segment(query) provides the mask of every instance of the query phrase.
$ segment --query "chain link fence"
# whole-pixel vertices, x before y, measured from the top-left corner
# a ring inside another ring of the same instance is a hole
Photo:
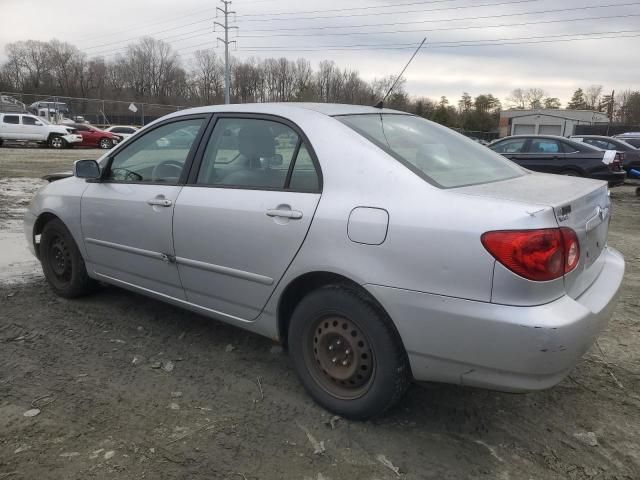
[[[60,122],[63,118],[81,122],[86,121],[98,127],[104,127],[112,125],[128,125],[140,127],[167,114],[181,110],[185,106],[155,104],[139,102],[124,101],[50,95],[28,94],[13,92],[0,92],[0,112],[22,112],[29,113],[46,118],[55,123]]]

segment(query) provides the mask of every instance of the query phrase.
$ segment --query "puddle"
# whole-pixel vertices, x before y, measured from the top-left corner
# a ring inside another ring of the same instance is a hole
[[[0,178],[0,284],[13,284],[26,282],[43,276],[39,262],[28,249],[23,231],[22,218],[26,209],[34,195],[45,182],[39,179],[27,178]]]
[[[38,261],[27,248],[21,221],[11,221],[3,223],[3,228],[0,232],[0,284],[12,284],[25,282],[42,276],[42,270]]]

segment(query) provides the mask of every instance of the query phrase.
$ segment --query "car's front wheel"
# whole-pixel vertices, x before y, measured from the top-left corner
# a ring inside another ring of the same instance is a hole
[[[49,139],[49,143],[48,141],[50,147],[56,149],[62,149],[66,147],[67,143],[61,136],[53,136]]]
[[[88,276],[83,258],[70,232],[60,220],[55,219],[48,222],[43,229],[39,248],[40,258],[45,278],[57,295],[67,298],[73,298],[87,294],[95,289],[97,282]]]
[[[99,147],[103,149],[108,149],[112,148],[113,144],[112,140],[107,138],[102,138],[99,143]]]
[[[346,418],[365,419],[381,414],[395,404],[403,395],[411,379],[410,367],[403,345],[388,316],[363,293],[351,287],[342,285],[332,285],[315,290],[300,301],[293,313],[289,328],[288,344],[296,371],[304,387],[315,400],[326,409]]]

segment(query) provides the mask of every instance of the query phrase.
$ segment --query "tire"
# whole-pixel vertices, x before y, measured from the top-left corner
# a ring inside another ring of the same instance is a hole
[[[50,137],[48,143],[49,147],[56,149],[62,149],[66,147],[67,143],[62,137],[58,135],[55,135]]]
[[[354,289],[343,285],[330,285],[314,291],[302,299],[293,312],[288,333],[288,345],[297,375],[304,387],[313,399],[324,408],[343,417],[356,420],[363,420],[382,414],[401,399],[411,380],[410,364],[400,338],[387,315],[365,295]]]
[[[109,149],[113,147],[113,143],[111,139],[107,138],[101,138],[98,145],[101,149]]]
[[[71,234],[60,220],[55,219],[48,222],[43,229],[39,250],[41,263],[46,280],[57,295],[67,298],[74,298],[85,295],[95,290],[97,282],[88,276],[83,258]]]

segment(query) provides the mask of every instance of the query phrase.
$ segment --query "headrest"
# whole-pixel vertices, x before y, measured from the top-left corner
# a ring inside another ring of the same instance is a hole
[[[238,136],[239,150],[240,153],[250,159],[257,159],[263,157],[269,158],[275,156],[275,144],[273,136],[268,126],[252,122],[252,123],[240,129]]]

